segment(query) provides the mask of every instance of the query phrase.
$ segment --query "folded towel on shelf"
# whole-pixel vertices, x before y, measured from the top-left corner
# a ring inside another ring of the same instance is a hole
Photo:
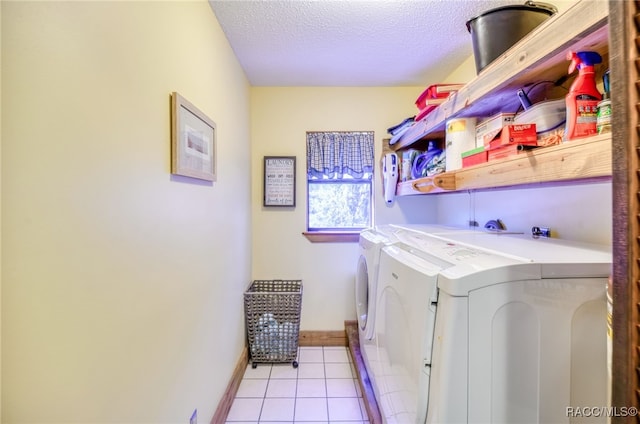
[[[396,143],[409,129],[412,126],[408,126],[399,131],[390,139],[389,144],[392,145]]]
[[[438,175],[436,174],[444,173],[446,169],[446,152],[442,150],[442,152],[435,156],[428,164],[426,170],[426,175],[429,176]]]
[[[412,116],[412,117],[407,118],[400,123],[394,126],[387,129],[387,132],[392,135],[396,135],[399,131],[404,131],[414,123],[415,117],[416,116]]]

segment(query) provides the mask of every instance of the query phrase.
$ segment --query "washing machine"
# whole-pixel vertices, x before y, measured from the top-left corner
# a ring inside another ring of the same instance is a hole
[[[446,234],[463,231],[470,232],[471,230],[449,226],[424,224],[406,224],[402,225],[388,224],[365,229],[359,233],[359,251],[356,275],[355,288],[356,311],[359,331],[359,336],[361,344],[373,339],[374,335],[375,309],[375,301],[378,266],[381,247],[396,242],[401,239],[408,243],[419,234]]]
[[[381,249],[385,246],[403,240],[407,243],[414,243],[413,239],[418,235],[428,233],[447,234],[453,232],[470,230],[448,226],[424,224],[409,224],[399,225],[389,224],[366,229],[361,232],[359,238],[359,256],[357,266],[355,287],[356,312],[358,324],[360,346],[362,357],[369,374],[370,380],[374,378],[371,370],[379,365],[375,355],[374,329],[375,323],[378,267]]]
[[[567,407],[606,405],[606,281],[611,269],[611,252],[605,247],[508,235],[495,236],[482,234],[459,233],[443,235],[421,235],[421,248],[400,242],[383,247],[380,256],[375,326],[376,355],[377,367],[373,368],[373,388],[385,423],[568,423]],[[602,417],[591,417],[588,422],[605,422]]]
[[[420,234],[434,234],[443,235],[461,232],[474,232],[475,230],[435,224],[388,224],[366,229],[360,232],[358,261],[356,273],[355,289],[356,311],[360,340],[361,344],[374,338],[375,306],[375,299],[377,283],[378,265],[380,258],[380,250],[386,245],[401,241],[407,244],[414,245],[421,243]]]

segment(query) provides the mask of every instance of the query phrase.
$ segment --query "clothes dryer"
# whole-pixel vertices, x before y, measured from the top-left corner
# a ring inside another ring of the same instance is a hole
[[[468,325],[467,371],[466,382],[458,381],[459,389],[465,386],[468,394],[467,408],[468,422],[493,422],[570,423],[566,409],[607,404],[607,369],[606,286],[612,259],[610,247],[562,240],[510,235],[480,233],[468,234],[449,234],[443,238],[453,245],[486,251],[524,260],[537,267],[536,275],[516,279],[499,277],[497,273],[480,273],[465,275],[461,268],[451,268],[441,273],[439,280],[439,305],[442,310],[449,310],[450,318],[439,315],[436,326],[436,338],[442,338],[452,330]],[[443,343],[435,346],[433,355],[445,360],[451,350]],[[443,390],[430,393],[430,401],[441,405]],[[606,423],[606,417],[581,417],[581,422]],[[429,412],[431,422],[443,422],[435,409]]]
[[[472,255],[468,262],[478,269],[509,269],[510,266],[524,264],[523,261],[483,252],[472,252],[470,248],[456,246],[445,240],[424,234],[417,234],[411,245],[401,242],[383,248],[380,258],[377,309],[375,328],[376,356],[376,366],[372,367],[372,385],[385,423],[407,424],[412,423],[425,423],[429,406],[429,396],[434,364],[432,356],[437,317],[442,313],[439,309],[438,290],[437,286],[440,274],[449,269],[460,267],[455,258]],[[449,378],[464,377],[466,368],[466,359],[460,345],[466,338],[462,328],[447,335],[447,342],[453,344],[447,353],[452,356],[446,359],[454,364],[446,370],[449,374],[441,386],[449,385]],[[447,413],[442,415],[449,422],[466,422],[466,390],[453,390],[443,403]]]
[[[373,333],[375,310],[375,298],[378,267],[381,248],[386,245],[394,241],[393,233],[395,229],[389,226],[379,226],[361,231],[359,237],[359,255],[357,265],[355,287],[356,313],[357,317],[360,341],[369,340],[373,338]],[[370,298],[373,299],[370,303]]]

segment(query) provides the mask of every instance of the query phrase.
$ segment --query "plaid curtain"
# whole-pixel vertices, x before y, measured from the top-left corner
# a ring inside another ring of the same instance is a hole
[[[366,173],[371,174],[373,170],[374,152],[374,132],[307,132],[307,156],[308,178],[314,177],[321,178],[325,176],[331,179],[342,179],[345,174],[355,178],[363,178]]]

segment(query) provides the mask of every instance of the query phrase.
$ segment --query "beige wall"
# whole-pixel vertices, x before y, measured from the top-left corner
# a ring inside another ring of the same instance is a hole
[[[612,244],[612,215],[611,182],[556,186],[549,186],[540,188],[506,189],[449,194],[438,196],[437,209],[437,219],[439,223],[459,226],[464,225],[471,219],[476,220],[482,227],[489,220],[501,219],[509,231],[523,232],[529,234],[533,226],[547,227],[551,229],[554,237],[608,245]]]
[[[244,344],[242,293],[250,278],[250,182],[247,170],[249,143],[249,86],[206,1],[190,2],[2,2],[2,422],[7,423],[99,422],[136,423],[186,423],[196,407],[200,422],[209,422]],[[215,120],[218,126],[218,182],[210,184],[170,176],[169,93],[176,90]]]
[[[312,243],[300,234],[306,229],[306,131],[366,130],[375,132],[377,159],[381,154],[382,139],[390,137],[385,130],[416,113],[414,102],[424,88],[417,87],[381,88],[307,87],[252,87],[252,146],[251,153],[252,187],[253,256],[252,269],[253,278],[265,279],[280,278],[302,279],[304,288],[301,326],[303,330],[343,330],[345,319],[355,319],[354,282],[358,250],[357,243]],[[269,155],[292,155],[297,157],[297,204],[294,209],[262,208],[262,158]],[[375,177],[375,217],[377,223],[404,222],[432,222],[436,219],[435,198],[426,196],[399,197],[391,208],[386,206],[382,197],[379,172]]]

